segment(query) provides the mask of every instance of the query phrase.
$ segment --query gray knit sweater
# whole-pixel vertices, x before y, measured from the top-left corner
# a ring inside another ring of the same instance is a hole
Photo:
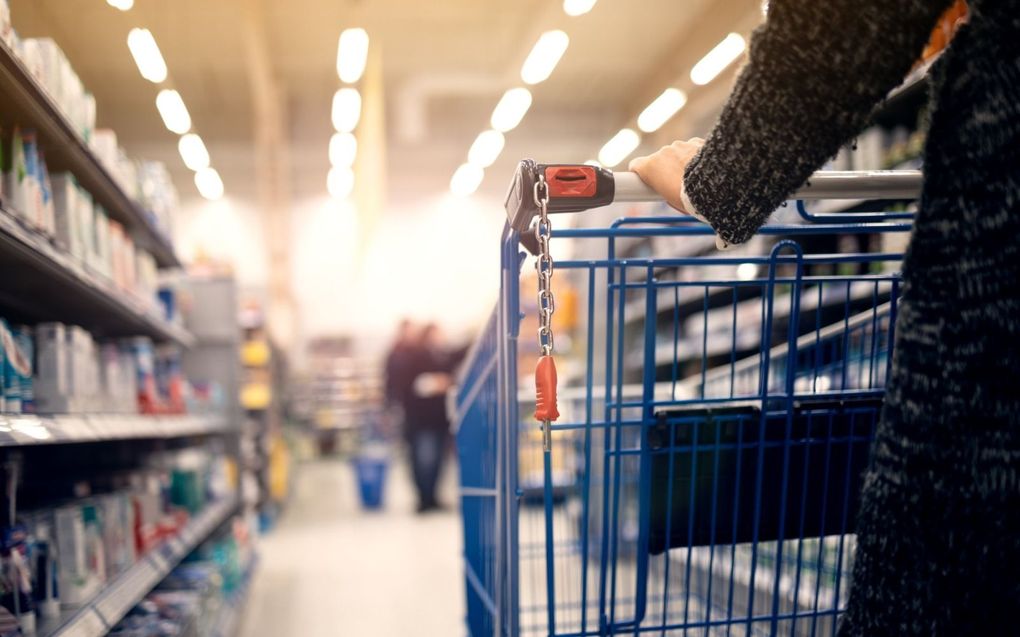
[[[932,119],[924,158],[926,179],[911,244],[906,256],[893,370],[865,484],[857,528],[859,535],[849,605],[840,625],[840,636],[972,636],[1020,634],[1020,408],[1020,0],[970,0],[971,17],[934,68]],[[685,173],[685,190],[694,206],[727,242],[744,242],[794,189],[865,126],[871,112],[917,58],[948,0],[773,0],[769,20],[752,39],[750,58],[713,133]]]

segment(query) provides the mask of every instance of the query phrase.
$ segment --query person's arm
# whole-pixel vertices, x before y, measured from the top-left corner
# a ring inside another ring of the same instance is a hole
[[[742,72],[713,132],[702,147],[699,139],[667,146],[652,156],[635,160],[630,167],[676,207],[706,220],[727,244],[747,242],[771,213],[819,167],[864,128],[875,106],[899,83],[919,57],[939,16],[952,0],[772,0],[767,22],[752,35],[748,64]]]

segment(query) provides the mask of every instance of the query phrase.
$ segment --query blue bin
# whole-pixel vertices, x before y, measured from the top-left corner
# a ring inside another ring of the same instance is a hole
[[[357,477],[360,497],[363,508],[370,510],[376,510],[382,507],[386,479],[388,467],[388,460],[384,458],[359,457],[354,460],[354,466]]]

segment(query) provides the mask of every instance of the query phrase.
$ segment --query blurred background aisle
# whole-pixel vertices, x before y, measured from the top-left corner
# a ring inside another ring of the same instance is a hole
[[[459,516],[453,509],[416,517],[414,496],[402,465],[398,465],[387,493],[388,511],[368,512],[361,510],[355,481],[349,465],[331,460],[317,460],[303,465],[287,510],[276,530],[260,543],[260,562],[240,635],[244,637],[367,635],[382,637],[416,635],[460,635],[463,631],[461,540]],[[453,475],[449,473],[442,490],[448,502],[453,502]]]

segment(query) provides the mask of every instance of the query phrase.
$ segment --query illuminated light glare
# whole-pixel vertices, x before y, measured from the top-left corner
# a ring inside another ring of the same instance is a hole
[[[450,183],[450,189],[453,194],[458,197],[467,197],[476,192],[484,178],[484,170],[480,167],[468,163],[464,163],[455,172]]]
[[[625,128],[620,131],[603,146],[599,153],[598,160],[602,165],[610,168],[616,166],[634,151],[640,143],[640,136],[634,130]]]
[[[192,122],[188,111],[180,95],[176,90],[164,89],[157,94],[156,105],[166,127],[172,132],[182,135],[190,130]]]
[[[592,9],[597,2],[597,0],[564,0],[563,9],[566,14],[573,17],[579,16],[587,13],[592,10]]]
[[[350,133],[336,133],[330,138],[329,149],[329,158],[332,166],[340,168],[348,168],[352,166],[355,160],[358,146],[356,137]]]
[[[515,128],[520,123],[530,107],[532,102],[532,96],[529,90],[525,88],[515,88],[507,91],[503,96],[493,111],[490,122],[493,129],[505,133]]]
[[[121,11],[127,11],[134,7],[134,0],[107,0],[107,4]]]
[[[706,85],[714,79],[743,53],[746,47],[745,39],[737,33],[730,33],[695,65],[691,71],[690,78],[696,85]]]
[[[521,77],[526,84],[537,84],[548,79],[564,54],[569,44],[569,37],[563,30],[554,30],[543,33],[536,43],[522,66]]]
[[[736,273],[738,279],[742,281],[749,281],[755,278],[758,273],[758,265],[751,263],[743,263],[738,266]]]
[[[668,88],[641,112],[637,120],[638,128],[645,133],[651,133],[659,129],[685,105],[687,100],[686,94],[682,91],[674,88]]]
[[[210,157],[206,147],[201,137],[196,134],[191,133],[181,136],[178,145],[180,154],[186,166],[193,171],[197,171],[209,167],[210,163]]]
[[[602,167],[602,165],[598,160],[592,159],[590,159],[583,162],[587,165],[597,167]]]
[[[361,109],[361,97],[359,92],[352,88],[340,88],[334,96],[332,106],[332,122],[337,132],[350,133],[356,128],[360,119]]]
[[[327,188],[329,193],[334,199],[341,200],[348,198],[353,191],[355,178],[353,172],[350,168],[334,167],[329,170],[327,181]]]
[[[366,66],[369,43],[369,36],[363,28],[351,28],[343,31],[339,37],[337,59],[337,73],[342,82],[354,83],[361,79]]]
[[[157,84],[165,81],[168,75],[168,70],[165,61],[151,32],[147,29],[135,28],[128,33],[127,43],[132,56],[143,78]]]
[[[195,184],[201,196],[208,200],[218,200],[222,198],[224,194],[224,185],[220,176],[214,168],[208,167],[195,172]]]
[[[486,168],[492,165],[496,160],[504,148],[505,142],[505,138],[503,134],[496,130],[487,130],[478,135],[471,147],[468,154],[468,162],[471,164],[480,168]]]

